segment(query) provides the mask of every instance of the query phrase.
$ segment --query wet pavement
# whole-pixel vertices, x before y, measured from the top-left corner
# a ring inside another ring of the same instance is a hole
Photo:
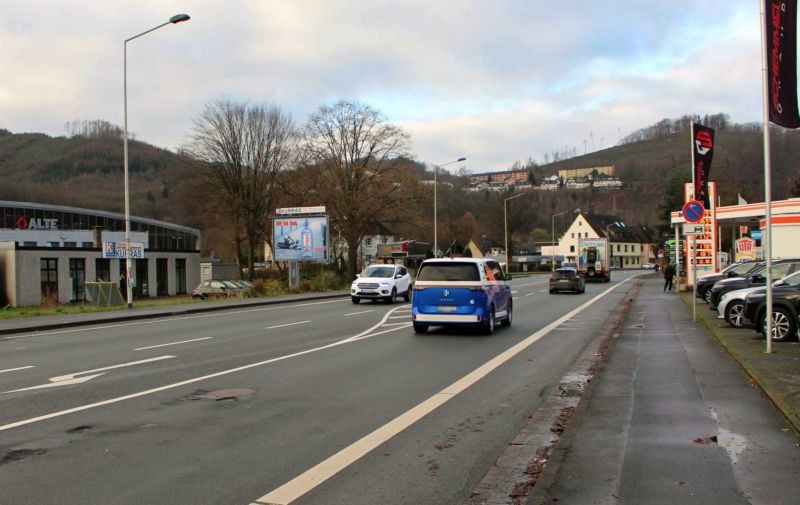
[[[646,277],[598,378],[593,383],[549,460],[527,503],[610,504],[796,504],[800,495],[800,442],[796,432],[800,407],[800,346],[796,343],[774,343],[774,354],[764,354],[765,342],[751,329],[732,329],[698,300],[698,322],[693,321],[691,293],[663,292],[660,278]]]

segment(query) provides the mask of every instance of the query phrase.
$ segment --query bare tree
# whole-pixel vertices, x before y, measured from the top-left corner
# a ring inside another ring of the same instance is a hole
[[[398,161],[408,157],[409,137],[400,127],[389,124],[377,110],[359,102],[341,101],[331,106],[323,106],[313,113],[302,130],[299,150],[305,169],[309,171],[308,183],[323,201],[337,229],[348,248],[348,273],[354,277],[358,266],[357,250],[362,238],[373,229],[374,223],[389,218],[396,221],[406,209],[406,204],[415,199],[414,192],[409,189],[415,180],[406,162]]]
[[[292,119],[276,105],[255,105],[220,99],[208,103],[199,117],[195,119],[187,152],[203,164],[210,186],[234,228],[237,258],[241,262],[243,255],[242,243],[247,242],[248,262],[248,276],[252,279],[255,256],[268,236],[270,212],[278,194],[278,179],[281,172],[288,168],[294,155],[295,130]]]

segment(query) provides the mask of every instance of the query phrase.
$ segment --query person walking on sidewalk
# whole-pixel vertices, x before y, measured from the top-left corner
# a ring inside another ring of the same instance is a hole
[[[670,290],[671,292],[673,289],[673,281],[675,274],[675,269],[673,265],[667,260],[663,273],[665,281],[664,287],[664,291]]]

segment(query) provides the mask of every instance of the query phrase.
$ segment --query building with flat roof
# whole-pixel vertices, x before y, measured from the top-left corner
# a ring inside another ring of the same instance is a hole
[[[38,305],[50,301],[62,303],[84,301],[86,281],[117,282],[124,293],[125,258],[109,258],[104,252],[104,244],[125,242],[125,215],[116,213],[71,207],[24,202],[0,201],[0,306],[23,306]],[[143,256],[133,260],[131,276],[134,289],[134,296],[138,298],[185,294],[200,282],[200,230],[156,220],[131,216],[131,243],[143,243]]]

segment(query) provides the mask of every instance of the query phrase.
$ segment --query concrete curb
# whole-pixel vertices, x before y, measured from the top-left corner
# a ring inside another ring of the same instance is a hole
[[[0,328],[0,335],[9,335],[22,333],[44,331],[74,327],[106,324],[124,322],[136,320],[144,320],[230,310],[289,303],[349,297],[349,293],[335,293],[333,294],[323,294],[300,296],[296,298],[266,299],[262,301],[253,301],[246,303],[232,303],[228,305],[217,305],[206,307],[196,307],[181,309],[176,306],[169,306],[161,312],[138,313],[119,315],[112,315],[108,317],[98,317],[85,320],[63,321],[11,328]],[[27,321],[31,318],[23,318]]]
[[[636,280],[624,294],[622,299],[608,317],[596,336],[586,346],[562,380],[553,388],[539,408],[531,415],[526,425],[498,458],[495,464],[474,490],[471,496],[464,501],[464,505],[487,505],[520,504],[540,505],[546,497],[546,491],[564,459],[563,439],[570,436],[566,426],[586,408],[584,399],[589,396],[596,377],[600,374],[620,327],[624,323],[642,282]]]

